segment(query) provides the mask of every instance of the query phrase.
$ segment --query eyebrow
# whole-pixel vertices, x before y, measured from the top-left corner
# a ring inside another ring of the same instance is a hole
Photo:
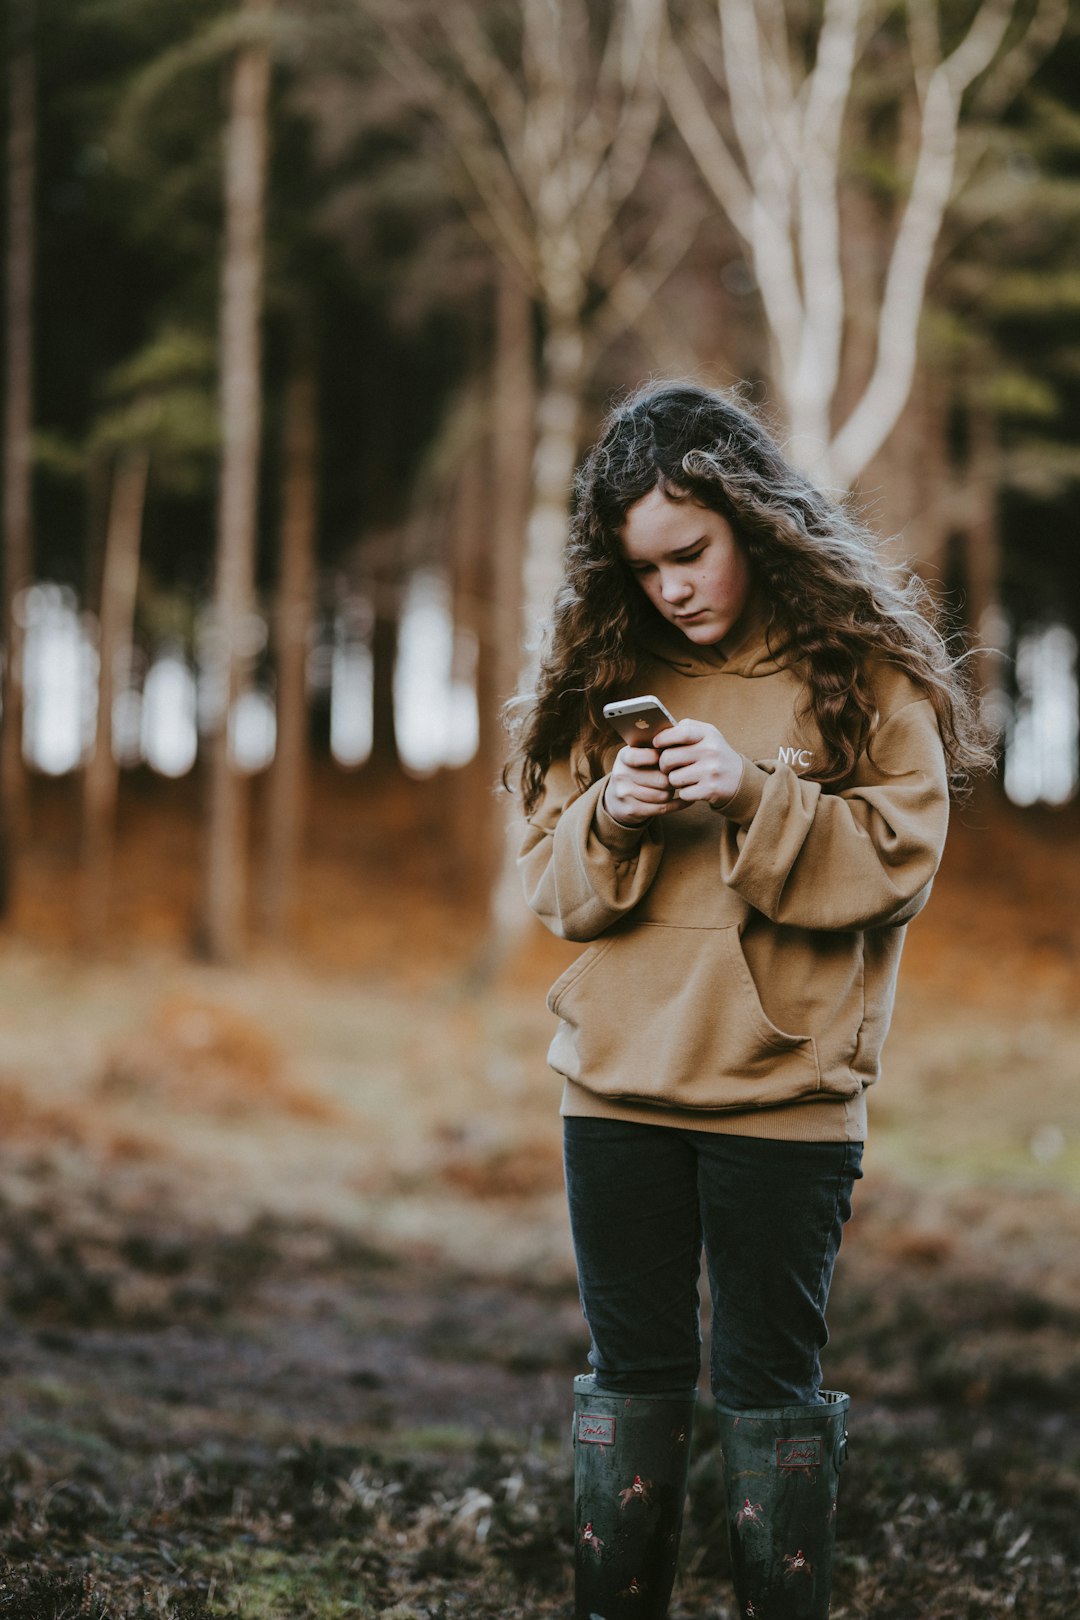
[[[696,549],[707,541],[708,535],[701,535],[700,537],[664,554],[662,560],[671,560],[678,561],[683,555]],[[653,566],[653,559],[640,559],[626,558],[628,565],[632,568],[638,567]]]

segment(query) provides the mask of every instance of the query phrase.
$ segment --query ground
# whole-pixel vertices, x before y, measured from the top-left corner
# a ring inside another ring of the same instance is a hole
[[[307,870],[297,943],[224,970],[194,963],[183,939],[192,829],[151,803],[132,816],[114,935],[89,957],[73,955],[64,930],[72,859],[71,827],[53,802],[19,925],[0,940],[0,1225],[5,1393],[0,1432],[0,1618],[443,1620],[567,1616],[573,1530],[569,1487],[569,1385],[586,1352],[561,1195],[556,1084],[542,1061],[550,1029],[542,998],[567,949],[531,936],[497,980],[480,990],[460,939],[465,911],[427,851],[438,804],[387,790],[400,840],[390,872],[365,810],[343,801]],[[931,909],[912,927],[885,1077],[874,1098],[867,1163],[834,1285],[827,1381],[853,1394],[850,1461],[844,1472],[833,1620],[1075,1616],[1080,1574],[1080,1117],[1080,913],[1074,823],[971,810],[959,826]],[[708,1398],[701,1402],[675,1620],[733,1620]]]

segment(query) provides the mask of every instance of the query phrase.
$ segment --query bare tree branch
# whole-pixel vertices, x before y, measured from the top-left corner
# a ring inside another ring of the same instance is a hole
[[[527,647],[535,653],[540,625],[557,583],[579,432],[581,394],[588,364],[589,292],[618,227],[618,215],[640,181],[654,144],[664,99],[651,69],[663,0],[617,0],[598,27],[586,0],[520,0],[515,13],[520,30],[504,34],[488,29],[488,11],[465,0],[451,0],[438,25],[435,52],[424,33],[439,0],[363,0],[363,13],[377,22],[384,62],[445,138],[455,163],[453,182],[468,216],[485,242],[526,280],[544,315],[544,337],[536,406],[536,442],[523,568]],[[619,281],[613,304],[626,321],[643,314],[658,276],[669,273],[689,237],[671,233],[661,252]]]
[[[941,58],[941,43],[938,13],[938,0],[908,0],[906,11],[907,31],[912,61],[914,81],[920,107],[924,105],[928,84]]]
[[[718,0],[718,37],[734,139],[726,137],[719,110],[706,104],[685,49],[665,26],[657,47],[656,68],[674,123],[717,201],[746,245],[764,309],[777,389],[785,404],[796,453],[831,482],[847,483],[856,476],[893,428],[911,389],[915,369],[917,332],[933,255],[957,180],[959,132],[968,91],[977,84],[974,100],[1001,110],[1031,67],[1052,47],[1063,28],[1068,0],[1037,0],[1035,14],[1019,40],[1007,42],[1020,0],[981,0],[956,46],[943,53],[938,0],[906,0],[914,114],[911,160],[901,144],[901,163],[911,174],[909,193],[893,241],[877,314],[871,375],[835,438],[831,419],[846,357],[841,195],[844,124],[863,32],[872,34],[878,0],[825,0],[812,69],[803,71],[797,22],[782,0]]]
[[[804,315],[799,357],[789,392],[793,431],[827,444],[829,433],[827,407],[839,380],[844,314],[844,291],[840,249],[839,164],[841,129],[854,71],[861,0],[827,0],[815,63],[806,83],[800,147],[802,158],[798,183],[798,245],[804,300]]]
[[[654,0],[649,5],[624,5],[610,31],[618,50],[620,67],[618,96],[613,99],[599,91],[578,131],[581,141],[601,144],[602,160],[597,163],[592,181],[582,192],[581,203],[587,215],[598,208],[612,219],[638,183],[654,143],[662,107],[662,96],[648,65],[654,56],[660,12]]]
[[[757,10],[762,46],[762,66],[763,80],[772,104],[778,106],[792,106],[796,100],[797,90],[793,69],[783,0],[758,0]]]
[[[590,345],[598,353],[629,328],[639,325],[662,287],[684,258],[701,226],[700,212],[682,206],[671,210],[665,215],[641,251],[628,263],[612,263],[609,282],[602,302],[593,316],[589,330]]]
[[[718,0],[720,29],[727,69],[729,95],[736,134],[751,180],[753,197],[748,238],[754,270],[767,312],[770,332],[777,352],[778,370],[783,379],[793,378],[799,363],[805,311],[793,241],[792,156],[798,153],[797,128],[792,125],[793,108],[776,108],[767,96],[758,23],[753,0]]]
[[[983,120],[995,119],[1011,103],[1029,81],[1040,64],[1060,40],[1069,16],[1069,0],[1040,0],[1023,38],[984,75],[972,96],[971,111]],[[971,181],[983,154],[981,146],[967,161],[961,161],[962,154],[958,155],[955,193],[962,192]]]
[[[437,116],[468,186],[458,194],[469,217],[475,221],[476,200],[480,197],[485,218],[485,239],[501,253],[506,255],[533,283],[536,278],[536,265],[526,208],[517,179],[501,146],[492,140],[479,115],[457,85],[441,78],[412,44],[397,29],[388,29],[378,55],[383,71],[396,79],[404,92],[431,114],[437,107]]]
[[[512,150],[520,137],[526,114],[525,99],[517,82],[498,57],[488,46],[474,8],[461,0],[444,0],[444,8],[438,15],[438,25],[450,50],[460,63],[463,72],[487,106],[508,150]]]
[[[987,68],[1000,47],[1014,8],[1014,0],[984,0],[963,39],[932,73],[925,89],[919,150],[908,203],[904,211],[889,263],[878,323],[878,344],[873,371],[863,394],[834,439],[831,449],[833,476],[846,485],[880,448],[896,421],[909,394],[915,368],[917,333],[932,256],[952,191],[961,99],[965,88]]]
[[[1070,15],[1069,0],[1040,0],[1023,38],[991,68],[977,88],[973,100],[973,110],[983,117],[994,116],[1008,106],[1028,82],[1036,69],[1050,53],[1061,38]]]
[[[665,25],[657,42],[656,72],[675,125],[692,155],[705,181],[743,241],[749,241],[752,229],[753,195],[744,175],[708,109],[682,53]]]

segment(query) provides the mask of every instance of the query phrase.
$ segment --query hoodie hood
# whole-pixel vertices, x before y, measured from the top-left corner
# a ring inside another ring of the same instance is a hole
[[[719,643],[712,646],[697,646],[657,613],[641,638],[646,651],[681,675],[692,677],[721,673],[750,677],[772,675],[788,665],[783,656],[786,644],[777,640],[775,630],[773,647],[768,647],[766,635],[767,616],[763,610],[750,615],[737,640],[725,651]]]

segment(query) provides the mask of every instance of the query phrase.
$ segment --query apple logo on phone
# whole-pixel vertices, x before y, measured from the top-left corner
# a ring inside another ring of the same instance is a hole
[[[638,729],[645,730],[649,729],[650,723],[646,718],[638,718],[635,722],[635,727]]]

